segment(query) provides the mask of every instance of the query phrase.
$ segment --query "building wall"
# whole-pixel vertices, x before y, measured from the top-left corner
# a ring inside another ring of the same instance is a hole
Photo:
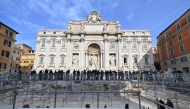
[[[185,12],[182,16],[173,23],[157,37],[158,42],[159,54],[161,62],[161,66],[163,70],[165,70],[169,68],[174,68],[176,67],[182,69],[188,65],[189,67],[187,68],[190,68],[190,65],[188,61],[190,60],[190,58],[188,54],[190,53],[190,21],[188,21],[188,15],[190,20],[190,8],[189,10]],[[187,61],[182,64],[177,60],[179,59],[180,61],[181,56],[185,56],[187,59]],[[180,49],[180,45],[183,45],[184,51],[181,51]],[[179,23],[180,27],[178,30],[177,26]],[[181,39],[180,41],[178,37],[181,35]],[[170,64],[174,62],[174,61],[176,61],[176,63],[174,64]],[[168,33],[170,30],[171,34],[169,35]],[[164,58],[163,54],[164,52],[165,56]],[[162,47],[163,45],[164,49],[162,49]],[[164,64],[167,63],[167,65]],[[170,61],[173,60],[172,62]]]
[[[21,57],[23,53],[23,50],[15,46],[13,52],[12,60],[11,65],[11,70],[10,70],[13,74],[13,72],[17,73],[19,70],[19,66]]]
[[[17,32],[6,25],[0,22],[0,66],[1,64],[0,68],[0,72],[5,73],[5,72],[9,72],[10,70],[10,66],[12,59],[12,53],[14,48],[14,44],[16,41],[15,39],[17,33],[18,35],[18,32]],[[9,55],[8,57],[8,54],[6,58],[6,56],[2,56],[2,54],[3,50],[7,51]],[[6,65],[6,67],[4,68],[2,68],[2,63],[5,63]],[[10,44],[7,44],[6,46],[5,41],[6,39],[6,43],[8,41],[10,41]],[[12,35],[8,34],[8,32],[13,34]]]
[[[156,46],[152,46],[152,49],[154,62],[160,62],[159,58],[158,47]]]
[[[31,49],[32,51],[32,47],[31,47],[28,45],[24,43],[19,43],[21,44],[17,44],[16,46],[21,49],[23,50],[23,54],[27,54]]]
[[[34,63],[35,55],[35,51],[34,50],[30,50],[29,52],[28,50],[28,53],[22,55],[20,62],[20,69],[18,69],[22,71],[21,72],[27,73],[32,71]]]
[[[81,70],[88,68],[90,69],[89,65],[90,61],[91,55],[98,55],[97,59],[98,61],[97,69],[108,70],[154,70],[153,58],[152,51],[151,46],[152,48],[152,41],[151,36],[149,30],[120,30],[121,25],[120,25],[119,21],[91,21],[92,19],[80,21],[69,21],[68,30],[39,30],[37,39],[34,69],[38,71],[48,69],[56,70],[60,69],[65,70],[71,69],[70,70],[76,69]],[[88,49],[93,44],[98,47],[99,52],[93,52],[93,49]],[[60,64],[60,58],[64,56],[64,64]],[[112,60],[111,57],[115,61],[113,66],[111,64]],[[62,42],[66,42],[66,46],[62,46]],[[50,63],[52,57],[54,57],[54,62]],[[134,58],[137,58],[138,62],[136,63],[134,62]],[[127,63],[124,63],[124,58],[127,58]],[[145,63],[145,56],[147,60],[148,58],[148,63]],[[40,58],[44,61],[40,64]],[[75,48],[75,46],[77,43],[79,47]],[[74,65],[76,59],[77,66]],[[52,46],[53,41],[55,44],[55,46]],[[113,47],[109,46],[113,43]],[[134,43],[137,46],[133,46]]]

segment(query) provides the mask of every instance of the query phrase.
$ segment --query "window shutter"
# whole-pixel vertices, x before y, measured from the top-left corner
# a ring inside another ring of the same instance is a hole
[[[4,56],[4,50],[2,50],[1,56]]]
[[[4,69],[6,69],[6,63],[4,63]]]
[[[9,57],[9,53],[10,52],[6,51],[7,52],[6,57]]]
[[[4,45],[6,45],[6,40],[4,40]]]
[[[11,42],[9,40],[9,47],[11,47]]]
[[[6,30],[6,35],[8,35],[8,30]]]

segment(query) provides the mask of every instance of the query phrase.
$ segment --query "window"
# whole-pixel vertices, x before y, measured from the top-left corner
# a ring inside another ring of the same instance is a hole
[[[0,63],[0,69],[6,69],[6,63]]]
[[[171,47],[172,43],[172,40],[169,40],[169,44]]]
[[[12,68],[12,63],[10,65]]]
[[[181,29],[180,28],[180,24],[177,24],[177,30]]]
[[[19,50],[18,53],[19,55]]]
[[[52,42],[52,47],[55,47],[55,39],[53,39]]]
[[[142,35],[145,35],[145,32],[142,32]]]
[[[143,41],[142,44],[143,47],[147,47],[147,42],[145,41]]]
[[[173,55],[174,53],[174,49],[170,49],[170,54]]]
[[[31,70],[33,67],[34,66],[31,66]]]
[[[122,58],[124,59],[124,63],[127,63],[127,58],[126,57]]]
[[[33,63],[33,61],[30,62]]]
[[[172,61],[171,59],[171,64],[176,64],[176,60],[174,58]]]
[[[17,63],[16,66],[17,68]]]
[[[154,48],[154,52],[157,52],[157,50],[158,49]]]
[[[14,52],[15,53],[16,53],[15,49]]]
[[[188,22],[190,22],[190,14],[188,17]]]
[[[43,57],[42,58],[41,56],[39,61],[41,65],[43,62]]]
[[[164,59],[165,57],[165,53],[163,51],[162,56]]]
[[[23,66],[23,69],[25,69],[25,66]]]
[[[26,62],[29,63],[29,61]]]
[[[11,47],[11,42],[5,39],[4,41],[4,45],[9,46],[7,47]]]
[[[180,33],[178,36],[178,41],[182,40],[182,37]]]
[[[154,55],[155,58],[158,58],[156,57],[158,56]]]
[[[136,48],[137,46],[137,42],[135,41],[134,40],[132,44],[133,48]]]
[[[164,49],[164,45],[162,45],[162,49]]]
[[[23,62],[26,63],[26,61]]]
[[[46,34],[46,32],[43,33]]]
[[[61,57],[61,64],[64,64],[64,57]]]
[[[145,63],[148,64],[148,57],[143,58],[145,59]]]
[[[137,58],[134,58],[134,63],[137,63]]]
[[[12,38],[13,33],[7,30],[6,31],[6,35],[11,38]]]
[[[28,69],[28,66],[26,66],[26,69]]]
[[[167,62],[163,62],[163,66],[166,66],[167,64]]]
[[[62,40],[62,47],[65,47],[65,40]]]
[[[187,61],[187,57],[184,57],[180,58],[181,62],[186,62]]]
[[[168,32],[168,36],[171,36],[171,32],[169,30]]]
[[[123,48],[126,48],[126,40],[123,40]]]
[[[184,50],[184,45],[183,44],[179,46],[180,50],[180,52],[183,52]]]
[[[45,40],[42,40],[42,47],[45,47]]]
[[[22,61],[19,62],[22,63]]]
[[[54,62],[54,57],[50,57],[50,63],[53,64]]]
[[[135,32],[132,32],[133,35],[135,35]]]
[[[9,53],[10,54],[8,51],[2,50],[1,56],[9,57]]]
[[[56,34],[56,32],[53,32],[53,34]]]
[[[13,61],[13,57],[12,55],[12,59]]]

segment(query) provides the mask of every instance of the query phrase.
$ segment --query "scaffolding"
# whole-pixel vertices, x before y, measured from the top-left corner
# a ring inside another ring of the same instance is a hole
[[[97,109],[100,104],[99,99],[102,99],[110,103],[110,106],[113,106],[114,101],[122,101],[125,103],[129,103],[130,98],[133,98],[139,101],[139,109],[142,109],[141,102],[147,102],[153,106],[158,105],[162,105],[154,99],[159,98],[165,100],[169,98],[175,103],[175,107],[180,108],[188,107],[188,103],[190,102],[189,95],[190,95],[188,86],[190,86],[189,81],[189,75],[181,76],[185,80],[182,82],[174,82],[177,78],[179,81],[179,78],[171,77],[157,76],[153,76],[142,74],[130,75],[126,75],[124,79],[115,79],[117,80],[103,78],[103,80],[98,79],[94,79],[88,80],[83,79],[75,80],[73,75],[63,75],[62,79],[59,79],[56,74],[52,76],[43,74],[42,76],[26,74],[18,75],[20,74],[12,74],[8,73],[6,74],[0,74],[0,91],[1,96],[0,98],[2,102],[9,101],[9,105],[13,105],[13,109],[15,108],[15,104],[19,97],[23,98],[22,102],[24,106],[24,104],[29,102],[32,104],[37,101],[42,101],[42,107],[44,107],[46,102],[49,104],[53,102],[55,108],[56,108],[58,99],[61,99],[61,107],[66,106],[69,102],[77,99],[80,103],[81,107],[86,99],[90,101],[91,99],[91,103],[97,103]],[[166,104],[162,106],[167,107]]]

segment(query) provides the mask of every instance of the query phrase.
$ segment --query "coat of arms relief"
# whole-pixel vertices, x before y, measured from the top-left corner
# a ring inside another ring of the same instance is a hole
[[[101,15],[96,12],[98,11],[93,10],[95,11],[93,11],[89,14],[87,16],[87,21],[90,23],[94,23],[101,22],[101,18],[102,16]]]

